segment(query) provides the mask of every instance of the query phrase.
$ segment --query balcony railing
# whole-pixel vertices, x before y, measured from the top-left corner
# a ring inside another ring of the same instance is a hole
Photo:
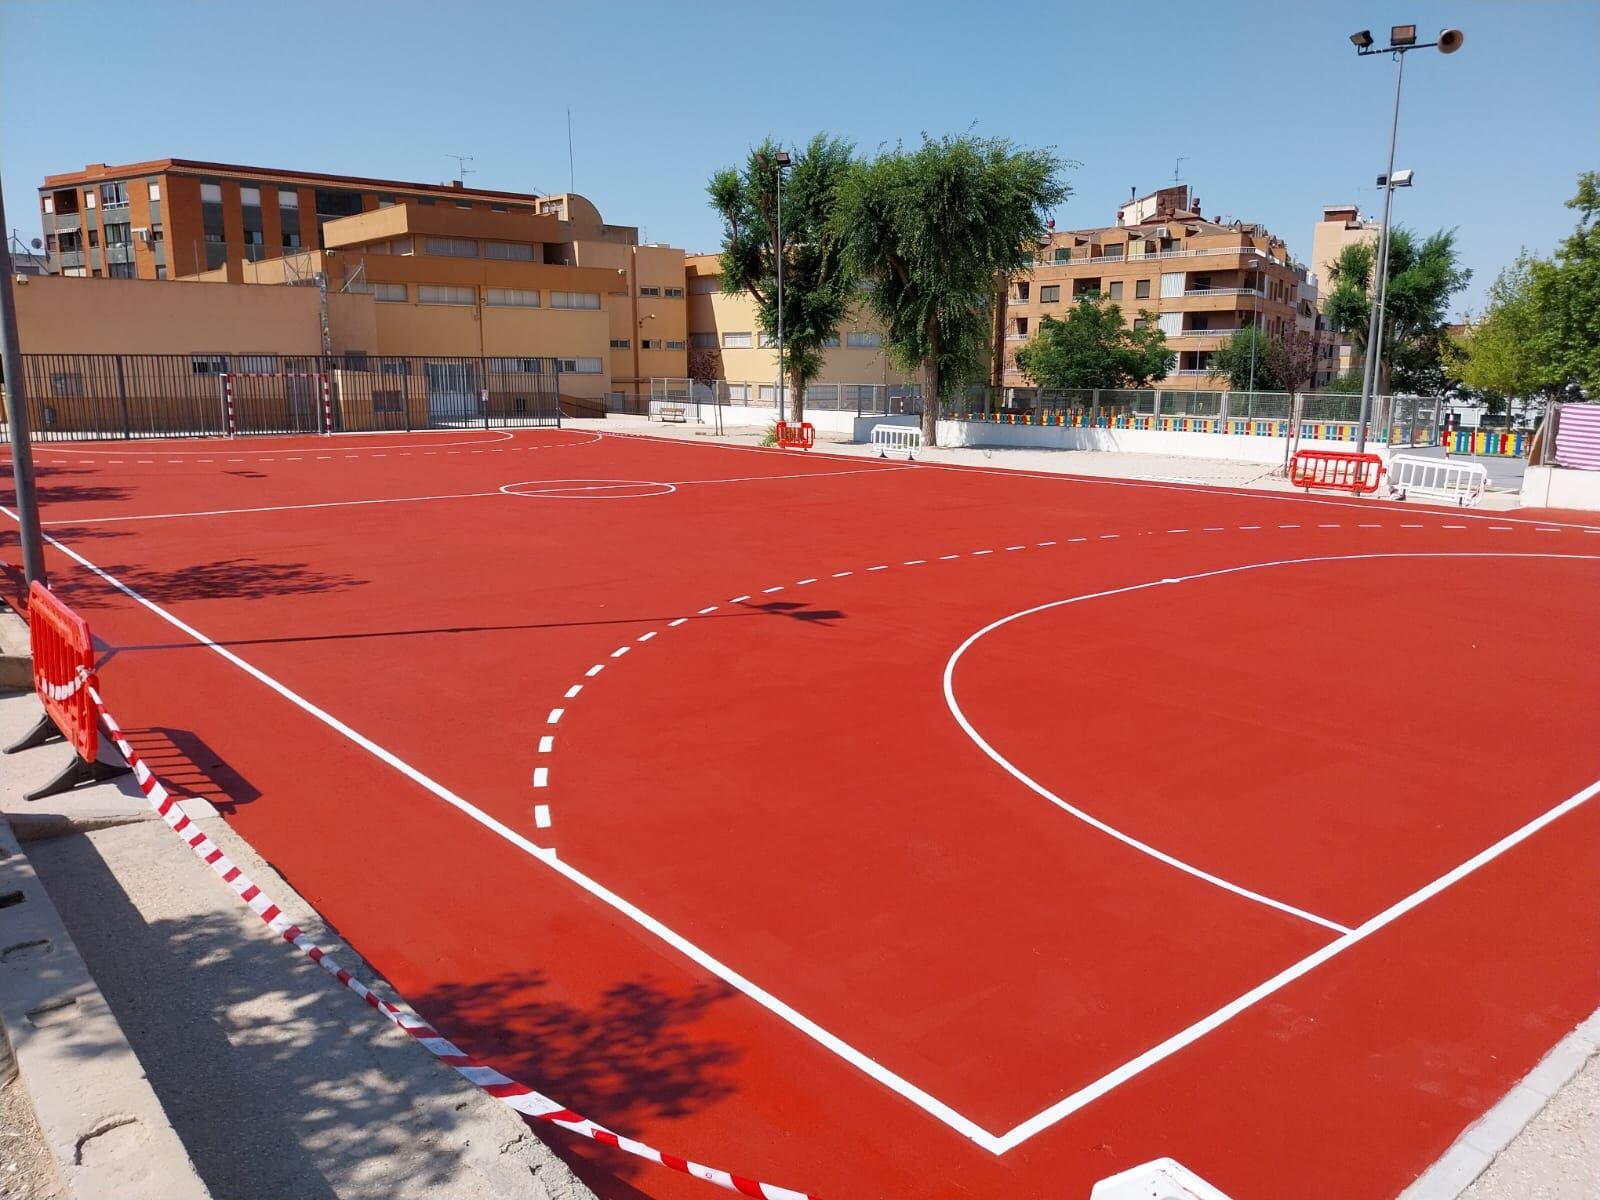
[[[1168,335],[1175,338],[1191,338],[1208,337],[1231,336],[1243,327],[1231,327],[1227,328],[1205,329],[1186,329],[1177,331]]]
[[[1130,256],[1072,256],[1066,259],[1060,259],[1047,255],[1036,258],[1036,265],[1061,265],[1136,262],[1225,255],[1238,256],[1253,256],[1265,259],[1277,265],[1285,265],[1282,260],[1269,256],[1265,251],[1249,246],[1226,246],[1161,252]]]
[[[1188,289],[1183,292],[1184,297],[1235,296],[1263,297],[1265,293],[1257,289],[1245,288],[1209,288],[1207,289]]]

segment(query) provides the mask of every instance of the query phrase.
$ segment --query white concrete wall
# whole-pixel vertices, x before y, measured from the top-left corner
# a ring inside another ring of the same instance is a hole
[[[1528,466],[1524,472],[1520,502],[1525,506],[1550,507],[1600,512],[1600,471],[1589,471],[1547,466]]]
[[[1014,425],[986,422],[939,421],[938,436],[940,446],[977,446],[1017,448],[1115,451],[1279,464],[1285,460],[1285,441],[1281,438],[1245,435],[1145,430],[1123,430],[1058,426]],[[1353,451],[1353,443],[1301,438],[1300,449]],[[1388,460],[1388,447],[1370,442],[1366,450]]]

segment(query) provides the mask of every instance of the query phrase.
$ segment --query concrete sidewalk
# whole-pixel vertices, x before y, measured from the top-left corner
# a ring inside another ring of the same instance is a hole
[[[20,801],[21,793],[49,775],[67,749],[59,744],[6,758],[0,808],[34,835],[50,834],[70,823],[73,812],[121,813],[123,822],[27,842],[27,852],[201,1179],[213,1197],[363,1200],[518,1197],[534,1200],[584,1200],[592,1196],[516,1114],[470,1086],[331,979],[323,970],[276,938],[161,821],[153,818],[130,778],[98,784],[64,798],[55,821],[38,811],[52,803]],[[345,966],[370,982],[378,978],[202,800],[185,809],[243,870]],[[11,741],[40,710],[27,693],[0,697],[0,738]],[[87,1061],[57,1080],[24,1077],[32,1094],[81,1084],[96,1068]]]

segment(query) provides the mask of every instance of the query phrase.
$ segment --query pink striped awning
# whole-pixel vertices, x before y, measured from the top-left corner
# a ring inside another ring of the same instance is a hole
[[[1600,404],[1566,404],[1561,407],[1558,418],[1555,443],[1555,463],[1563,467],[1600,471]]]

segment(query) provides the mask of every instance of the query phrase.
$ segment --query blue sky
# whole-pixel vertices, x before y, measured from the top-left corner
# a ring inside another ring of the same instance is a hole
[[[474,155],[469,184],[518,190],[567,189],[566,107],[572,106],[576,185],[610,219],[687,249],[715,249],[720,231],[704,200],[704,179],[767,134],[798,142],[823,129],[868,150],[928,133],[975,131],[1046,147],[1082,164],[1068,174],[1075,193],[1056,215],[1061,228],[1109,222],[1132,186],[1142,191],[1170,182],[1178,156],[1207,213],[1261,221],[1309,259],[1312,225],[1324,204],[1349,200],[1376,209],[1395,74],[1389,58],[1357,59],[1346,38],[1355,28],[1415,21],[1425,35],[1451,24],[1467,32],[1458,55],[1409,55],[1397,166],[1414,168],[1418,186],[1397,196],[1397,219],[1422,229],[1455,226],[1475,281],[1455,307],[1480,308],[1484,286],[1524,246],[1547,253],[1575,222],[1563,205],[1580,170],[1600,168],[1600,3],[1245,3],[1108,5],[871,3],[515,4],[473,0],[246,4],[0,0],[0,158],[9,224],[37,233],[35,189],[46,173],[165,155],[438,182],[455,172],[449,152]]]

